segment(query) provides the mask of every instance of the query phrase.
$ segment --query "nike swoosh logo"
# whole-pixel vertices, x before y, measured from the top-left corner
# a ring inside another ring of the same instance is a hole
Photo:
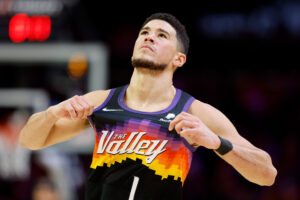
[[[109,109],[105,107],[105,108],[102,109],[102,111],[110,112],[117,111],[124,111],[121,109]]]

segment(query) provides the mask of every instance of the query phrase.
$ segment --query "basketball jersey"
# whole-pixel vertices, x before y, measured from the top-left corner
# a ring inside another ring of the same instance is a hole
[[[112,89],[103,104],[96,108],[93,113],[89,118],[95,132],[95,145],[92,161],[86,183],[86,200],[156,200],[160,199],[164,200],[168,199],[173,200],[182,199],[182,188],[190,167],[192,158],[192,153],[195,149],[182,137],[174,130],[168,131],[169,124],[176,116],[183,111],[187,111],[194,99],[188,94],[178,89],[171,103],[166,109],[155,112],[143,112],[131,109],[124,104],[124,96],[128,85],[120,87]]]

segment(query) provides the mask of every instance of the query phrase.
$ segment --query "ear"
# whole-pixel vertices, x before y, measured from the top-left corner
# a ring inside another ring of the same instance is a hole
[[[173,64],[177,67],[175,68],[180,67],[181,67],[185,64],[186,60],[186,55],[180,52],[177,52],[177,56],[176,54],[173,62]]]

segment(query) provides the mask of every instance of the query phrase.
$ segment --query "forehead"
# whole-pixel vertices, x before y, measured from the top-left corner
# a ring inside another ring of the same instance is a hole
[[[155,19],[150,21],[142,27],[142,29],[146,27],[148,27],[152,30],[157,30],[162,29],[166,31],[171,35],[176,35],[176,32],[174,28],[167,22],[163,20]]]

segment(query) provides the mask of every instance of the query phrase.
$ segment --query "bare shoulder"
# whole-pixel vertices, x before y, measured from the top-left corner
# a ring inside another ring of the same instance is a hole
[[[236,132],[235,128],[231,122],[221,111],[209,104],[198,100],[195,100],[191,105],[188,111],[189,113],[198,117],[212,130],[219,135],[227,134],[225,133],[227,132]]]
[[[188,111],[191,114],[198,117],[204,124],[216,134],[221,136],[237,144],[255,148],[252,144],[240,135],[233,124],[231,122],[221,111],[214,107],[209,104],[202,102],[198,100],[195,100],[191,105]]]
[[[99,106],[105,101],[109,94],[111,90],[109,89],[107,90],[96,90],[88,93],[84,95],[84,96],[92,102],[95,106],[96,109]]]
[[[216,108],[207,103],[205,103],[199,100],[195,100],[191,105],[188,111],[191,114],[199,117],[200,119],[205,120],[214,119],[224,117],[224,115]]]

